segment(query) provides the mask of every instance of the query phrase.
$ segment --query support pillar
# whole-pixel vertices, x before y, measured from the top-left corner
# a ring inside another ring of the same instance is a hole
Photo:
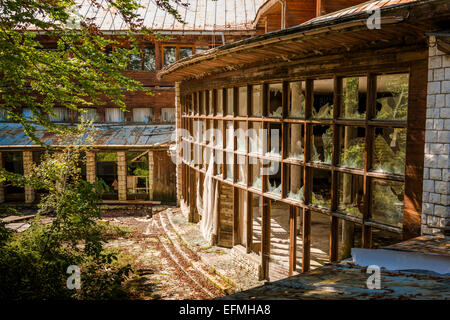
[[[0,182],[0,203],[3,203],[5,200],[5,196],[4,187],[2,182]],[[2,168],[3,167],[3,163],[2,152],[0,152],[0,168]]]
[[[24,175],[26,176],[30,174],[31,174],[32,167],[33,161],[33,155],[32,151],[23,151],[23,167]],[[33,203],[35,199],[35,192],[33,188],[27,185],[25,187],[25,203]]]
[[[149,174],[149,198],[150,200],[154,200],[154,180],[155,175],[154,170],[154,153],[153,151],[149,151],[148,154]]]
[[[96,162],[95,153],[93,152],[86,152],[86,178],[87,182],[92,183],[94,183],[96,180]]]
[[[117,151],[118,171],[118,199],[124,201],[122,200],[127,200],[127,169],[126,152],[122,151],[118,152]]]
[[[261,271],[261,275],[262,279],[269,280],[269,273],[270,251],[270,237],[271,223],[270,212],[271,214],[270,205],[270,200],[260,195],[260,202],[261,222],[262,220],[261,227]]]
[[[296,271],[297,257],[296,252],[297,254],[297,214],[298,208],[292,205],[290,205],[290,230],[289,253],[289,276],[292,276],[294,271]]]

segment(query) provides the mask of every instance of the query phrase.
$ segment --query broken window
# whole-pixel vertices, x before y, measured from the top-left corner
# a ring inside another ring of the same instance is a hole
[[[313,134],[311,137],[312,141],[311,146],[311,162],[320,162],[328,164],[332,164],[332,139],[333,127],[329,126],[315,125],[312,129]]]
[[[303,182],[303,167],[298,165],[290,164],[286,164],[286,170],[288,170],[287,174],[288,182],[288,191],[287,198],[301,202],[303,202],[304,193]]]
[[[239,96],[239,100],[238,98],[239,103],[237,112],[237,116],[247,116],[247,87],[239,87],[238,90]]]
[[[340,118],[345,119],[365,119],[366,117],[367,81],[367,77],[350,77],[346,78],[343,78],[342,85],[342,108]]]
[[[23,161],[23,152],[2,152],[3,168],[7,171],[13,173],[22,175],[24,174]],[[8,202],[24,202],[25,200],[24,187],[16,186],[8,182],[9,183],[4,183],[5,201]]]
[[[165,46],[163,49],[164,62],[164,66],[167,66],[171,64],[176,62],[177,58],[177,48],[174,46]]]
[[[117,152],[96,152],[96,158],[97,178],[103,180],[108,187],[108,190],[103,193],[102,198],[106,200],[118,200],[118,187],[117,160]]]
[[[127,166],[127,200],[149,200],[149,168],[148,151],[140,151],[136,152],[126,152]]]
[[[377,172],[382,172],[398,174],[404,174],[405,168],[406,144],[406,129],[400,128],[375,128],[375,139],[373,143],[373,170]]]
[[[288,113],[289,118],[304,118],[305,114],[305,92],[306,90],[304,81],[297,81],[289,83],[289,92],[288,109],[289,115]]]
[[[364,169],[365,157],[365,127],[343,126],[339,128],[341,133],[340,144],[341,147],[339,164],[343,166],[361,169]]]
[[[98,122],[99,118],[97,108],[83,108],[83,112],[79,112],[78,115],[78,122],[86,121],[90,121],[94,123],[97,122]]]
[[[393,74],[391,75],[381,75],[377,76],[376,114],[376,120],[406,120],[407,118],[408,97],[409,83],[409,74]]]
[[[288,143],[287,147],[288,153],[288,158],[298,159],[304,161],[304,125],[300,124],[295,124],[293,123],[288,126],[289,130],[288,135]]]
[[[329,119],[333,118],[333,108],[334,84],[333,86],[334,80],[332,79],[325,79],[323,80],[314,80],[313,89],[313,99],[312,118],[323,119]]]
[[[143,69],[146,71],[155,71],[156,69],[155,51],[155,47],[153,46],[149,46],[145,48],[144,49],[144,60]]]
[[[179,59],[183,59],[184,58],[192,55],[193,53],[193,48],[191,47],[180,47],[179,52]]]
[[[330,209],[331,207],[331,171],[322,169],[312,168],[312,193],[311,204],[316,206],[325,208]]]
[[[262,115],[263,95],[263,85],[255,85],[253,86],[252,87],[252,98],[251,111],[251,115],[249,116],[257,117],[261,117]]]
[[[282,116],[282,85],[281,83],[278,83],[274,84],[269,84],[268,87],[268,96],[269,100],[268,111],[268,117],[277,118],[281,118]]]
[[[403,224],[402,220],[404,205],[404,182],[392,181],[372,178],[372,214],[371,218],[375,221],[390,225],[401,227]]]
[[[364,209],[363,194],[364,180],[364,176],[354,175],[346,173],[338,173],[338,191],[339,195],[338,206],[338,210],[350,215],[355,216],[362,217]]]

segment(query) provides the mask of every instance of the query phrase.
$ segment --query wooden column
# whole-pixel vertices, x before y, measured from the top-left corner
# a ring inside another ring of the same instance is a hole
[[[195,174],[195,170],[191,169],[189,169],[189,222],[195,222],[195,216],[196,196],[196,188],[195,190],[196,184],[195,179],[196,175]]]
[[[86,152],[86,178],[87,182],[92,183],[94,183],[96,180],[96,162],[95,153],[93,152]]]
[[[5,200],[5,196],[4,187],[2,182],[0,182],[0,203],[3,203]],[[0,168],[3,168],[3,163],[2,152],[0,152]]]
[[[252,251],[253,245],[253,197],[251,192],[247,191],[246,192],[246,204],[245,208],[246,212],[245,211],[246,217],[246,252],[249,253]]]
[[[117,158],[118,164],[117,162],[118,170],[118,199],[123,201],[128,199],[127,198],[127,169],[126,156],[126,152],[122,151],[118,152],[117,153]]]
[[[289,253],[289,275],[292,276],[294,271],[296,271],[297,251],[297,214],[298,208],[292,205],[290,205],[290,232]]]
[[[154,152],[149,150],[148,152],[148,156],[149,174],[149,198],[150,200],[154,200],[154,189],[155,181],[154,162]]]
[[[23,168],[24,174],[25,176],[31,174],[32,167],[33,161],[33,155],[32,151],[23,151]],[[25,185],[25,203],[33,203],[35,199],[35,192],[33,188],[27,185]]]
[[[262,279],[269,280],[269,272],[270,250],[270,237],[271,223],[270,212],[271,214],[270,205],[270,200],[260,195],[260,201],[261,223],[261,261]]]

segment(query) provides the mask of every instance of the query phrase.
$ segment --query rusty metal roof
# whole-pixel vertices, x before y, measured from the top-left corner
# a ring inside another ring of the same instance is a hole
[[[122,146],[131,147],[158,147],[167,146],[175,142],[174,134],[175,130],[175,125],[123,125],[101,124],[96,124],[90,132],[81,139],[81,144],[87,144],[102,147],[118,147]],[[25,133],[22,126],[16,123],[0,123],[0,148],[10,147],[38,147],[28,137]],[[55,133],[49,132],[41,126],[37,126],[36,135],[45,145],[57,146],[61,145],[60,139]],[[94,143],[86,142],[89,134],[94,138]]]
[[[183,3],[187,3],[187,6],[179,5],[172,1],[168,1],[178,12],[186,24],[183,24],[175,20],[175,18],[164,9],[158,6],[156,0],[140,0],[142,7],[137,12],[143,21],[144,26],[152,30],[165,31],[220,31],[249,30],[253,29],[252,22],[256,15],[257,10],[264,2],[264,0],[183,0]],[[93,6],[91,1],[80,0],[81,6],[78,13],[85,19],[93,19],[94,23],[103,31],[123,31],[128,30],[128,26],[114,10],[106,8],[104,9]],[[106,1],[100,0],[99,3],[106,6]]]
[[[281,280],[273,282],[267,282],[265,285],[225,297],[225,299],[241,299],[245,300],[256,299],[347,299],[358,300],[387,299],[397,300],[402,299],[427,299],[432,300],[441,299],[450,300],[450,274],[441,274],[427,270],[406,270],[392,271],[381,268],[380,289],[368,289],[367,280],[371,274],[366,272],[367,268],[356,265],[351,262],[342,262],[325,265],[309,272],[297,275]],[[395,252],[399,250],[409,252],[413,254],[426,254],[432,257],[438,255],[449,261],[449,238],[442,236],[423,236],[386,247],[390,251]]]

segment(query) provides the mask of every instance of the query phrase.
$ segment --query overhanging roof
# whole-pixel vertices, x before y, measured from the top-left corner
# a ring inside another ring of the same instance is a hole
[[[350,50],[355,47],[372,46],[374,42],[389,43],[395,43],[407,37],[416,42],[422,39],[426,39],[425,32],[430,31],[430,24],[439,18],[448,18],[450,14],[450,5],[448,1],[442,0],[385,0],[381,1],[373,1],[356,6],[313,19],[300,25],[242,40],[203,52],[180,60],[175,63],[164,68],[158,73],[158,77],[165,80],[178,81],[204,77],[210,74],[241,68],[246,65],[278,60],[285,61],[304,57],[319,56],[327,52],[334,52],[338,50]],[[372,9],[380,8],[381,20],[381,29],[367,29],[367,19],[372,13]]]
[[[93,143],[88,142],[87,145],[98,147],[147,147],[151,148],[160,147],[166,147],[175,142],[174,134],[175,130],[175,125],[122,125],[101,124],[95,125],[89,133],[93,138]],[[39,147],[39,145],[34,144],[25,133],[22,126],[16,123],[0,123],[0,148],[27,147]],[[48,131],[41,126],[37,126],[36,135],[45,145],[56,146],[61,146],[60,140],[56,134]],[[88,133],[81,139],[81,144],[86,144]]]

